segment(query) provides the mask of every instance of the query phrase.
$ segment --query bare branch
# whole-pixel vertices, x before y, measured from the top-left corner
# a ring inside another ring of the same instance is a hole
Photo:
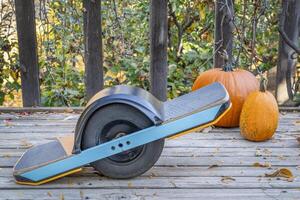
[[[279,27],[279,32],[282,38],[288,46],[289,46],[298,54],[300,54],[300,48],[298,47],[290,40],[285,32],[282,27]]]
[[[284,30],[284,26],[286,18],[286,14],[285,11],[287,10],[286,6],[287,8],[287,3],[283,4],[283,6],[279,21],[279,26],[278,30],[282,38],[286,44],[290,47],[299,55],[300,53],[300,48],[295,44],[294,43],[294,42],[290,40],[288,36]]]

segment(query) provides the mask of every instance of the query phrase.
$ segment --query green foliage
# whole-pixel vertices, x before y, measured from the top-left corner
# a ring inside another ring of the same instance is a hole
[[[36,7],[36,17],[39,61],[41,82],[42,102],[43,106],[76,106],[85,104],[84,70],[83,11],[81,0],[54,0],[50,1],[40,0]],[[102,28],[104,59],[105,86],[110,86],[118,84],[129,84],[149,89],[149,1],[131,0],[107,0],[102,2]],[[169,0],[168,58],[169,67],[168,80],[168,97],[172,98],[190,91],[193,82],[199,73],[212,67],[213,59],[214,1],[206,0]],[[277,24],[277,18],[280,4],[279,0],[269,1],[264,13],[258,19],[259,13],[264,8],[263,1],[248,1],[236,0],[235,5],[235,20],[234,57],[239,58],[236,66],[252,70],[258,66],[266,70],[276,65],[278,43]],[[20,86],[17,45],[12,0],[1,4],[0,8],[7,7],[1,12],[0,25],[0,85],[0,106],[4,100],[4,96],[14,98],[13,93],[19,90]],[[254,28],[253,21],[258,18]],[[8,18],[2,16],[7,14]],[[6,29],[10,29],[9,34]]]
[[[83,30],[82,25],[83,21],[82,16],[81,1],[68,1],[54,0],[49,3],[41,7],[39,11],[39,17],[37,20],[38,26],[38,40],[40,48],[39,49],[39,64],[41,71],[41,80],[42,104],[46,106],[63,106],[82,105],[84,102],[84,85],[82,60],[83,50]]]
[[[14,19],[13,10],[13,5],[9,0],[5,5],[3,2],[0,6],[1,15],[0,16],[0,87],[0,106],[4,103],[6,97],[8,97],[12,100],[14,100],[14,92],[20,90],[20,72],[18,62],[18,47],[17,40],[14,33],[15,29],[14,29],[12,24]]]

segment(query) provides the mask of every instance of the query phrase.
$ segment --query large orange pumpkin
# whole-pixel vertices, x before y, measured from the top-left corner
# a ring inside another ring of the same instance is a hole
[[[266,91],[266,81],[264,78],[261,83],[260,91],[252,92],[247,98],[243,106],[240,118],[240,127],[241,135],[247,139],[253,141],[263,141],[271,138],[274,134],[276,130],[278,125],[279,113],[277,103],[274,97],[270,92]]]
[[[193,91],[200,88],[210,84],[214,82],[219,82],[223,84],[229,93],[230,99],[232,103],[232,107],[230,111],[224,115],[224,117],[215,125],[222,127],[239,127],[239,119],[241,110],[244,102],[246,98],[250,93],[254,91],[258,91],[259,87],[259,83],[253,74],[245,70],[241,69],[234,69],[230,66],[227,66],[223,68],[217,68],[211,69],[200,74],[197,78],[192,88]]]

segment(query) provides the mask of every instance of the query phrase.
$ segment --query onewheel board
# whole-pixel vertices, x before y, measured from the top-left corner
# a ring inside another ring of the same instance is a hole
[[[22,156],[15,166],[14,171],[14,176],[18,183],[32,185],[38,185],[64,176],[79,171],[82,166],[92,163],[99,162],[100,169],[103,164],[102,160],[121,153],[131,152],[130,150],[135,149],[144,145],[150,144],[168,137],[172,137],[214,124],[230,109],[230,103],[228,94],[224,87],[219,83],[215,83],[203,88],[182,96],[166,102],[161,102],[154,97],[149,93],[139,88],[135,88],[126,86],[118,86],[104,90],[98,93],[94,99],[90,102],[77,123],[75,134],[75,142],[73,142],[73,137],[65,139],[58,139],[49,143],[37,146],[30,149]],[[116,129],[116,125],[122,132],[112,139],[104,142],[100,142],[95,141],[95,145],[81,150],[81,137],[87,137],[89,133],[85,133],[85,128],[89,127],[90,132],[91,127],[95,127],[96,134],[98,127],[101,134],[106,131],[111,131]],[[129,119],[129,125],[122,123],[132,116],[132,120],[136,115],[143,113],[150,120],[154,115],[152,125],[139,129],[139,125],[132,124]],[[131,170],[137,171],[141,168],[133,168],[138,166],[143,167],[139,174],[150,168],[157,161],[155,160],[150,160],[146,167],[141,165],[133,164]],[[109,177],[127,177],[123,175],[115,176],[109,172],[110,169],[105,168]],[[99,124],[107,122],[111,128],[104,124],[104,128],[100,131]],[[120,112],[120,109],[124,109],[128,112],[134,112],[137,114]],[[96,113],[99,112],[99,117],[95,119]],[[160,152],[158,152],[155,159],[158,159]],[[125,133],[129,130],[135,130],[133,132]],[[110,106],[116,104],[125,106]],[[93,126],[87,125],[93,121]],[[77,134],[81,131],[86,134]],[[128,166],[134,161],[130,160]],[[119,114],[113,115],[114,111]],[[137,175],[135,172],[134,175],[128,177],[132,177]],[[101,112],[107,114],[102,116]],[[126,106],[132,107],[129,110]],[[127,127],[137,127],[133,129]],[[73,143],[75,144],[72,152]]]

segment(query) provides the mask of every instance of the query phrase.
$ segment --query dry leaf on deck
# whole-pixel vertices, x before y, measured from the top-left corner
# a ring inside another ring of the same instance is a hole
[[[8,120],[7,119],[3,120],[3,121],[6,127],[7,126],[12,126],[13,125],[11,121],[12,120]]]
[[[72,116],[74,115],[70,116],[69,116],[63,119],[63,121],[65,121],[75,119],[78,117],[76,116]]]
[[[291,171],[289,169],[285,168],[281,168],[279,169],[274,172],[270,174],[265,174],[266,177],[282,177],[287,178],[292,180],[293,179],[293,175]]]
[[[235,181],[235,179],[229,176],[226,176],[222,177],[221,181],[226,183],[230,181]]]
[[[33,146],[33,145],[26,140],[27,139],[22,139],[20,142],[22,147],[29,148]]]
[[[257,162],[252,165],[255,167],[265,167],[270,168],[271,166],[271,164],[269,163],[264,163],[262,164]]]
[[[172,181],[168,181],[176,188],[177,187],[175,183]]]
[[[205,133],[209,133],[212,129],[212,127],[210,126],[208,127],[203,129],[202,132]]]
[[[300,144],[300,137],[298,137],[297,140]]]
[[[219,165],[217,164],[212,164],[214,165],[211,165],[207,168],[209,169],[217,167],[219,167]]]
[[[82,190],[80,190],[80,198],[83,199],[84,199],[84,194]]]
[[[132,188],[132,183],[130,182],[128,182],[128,188]]]

